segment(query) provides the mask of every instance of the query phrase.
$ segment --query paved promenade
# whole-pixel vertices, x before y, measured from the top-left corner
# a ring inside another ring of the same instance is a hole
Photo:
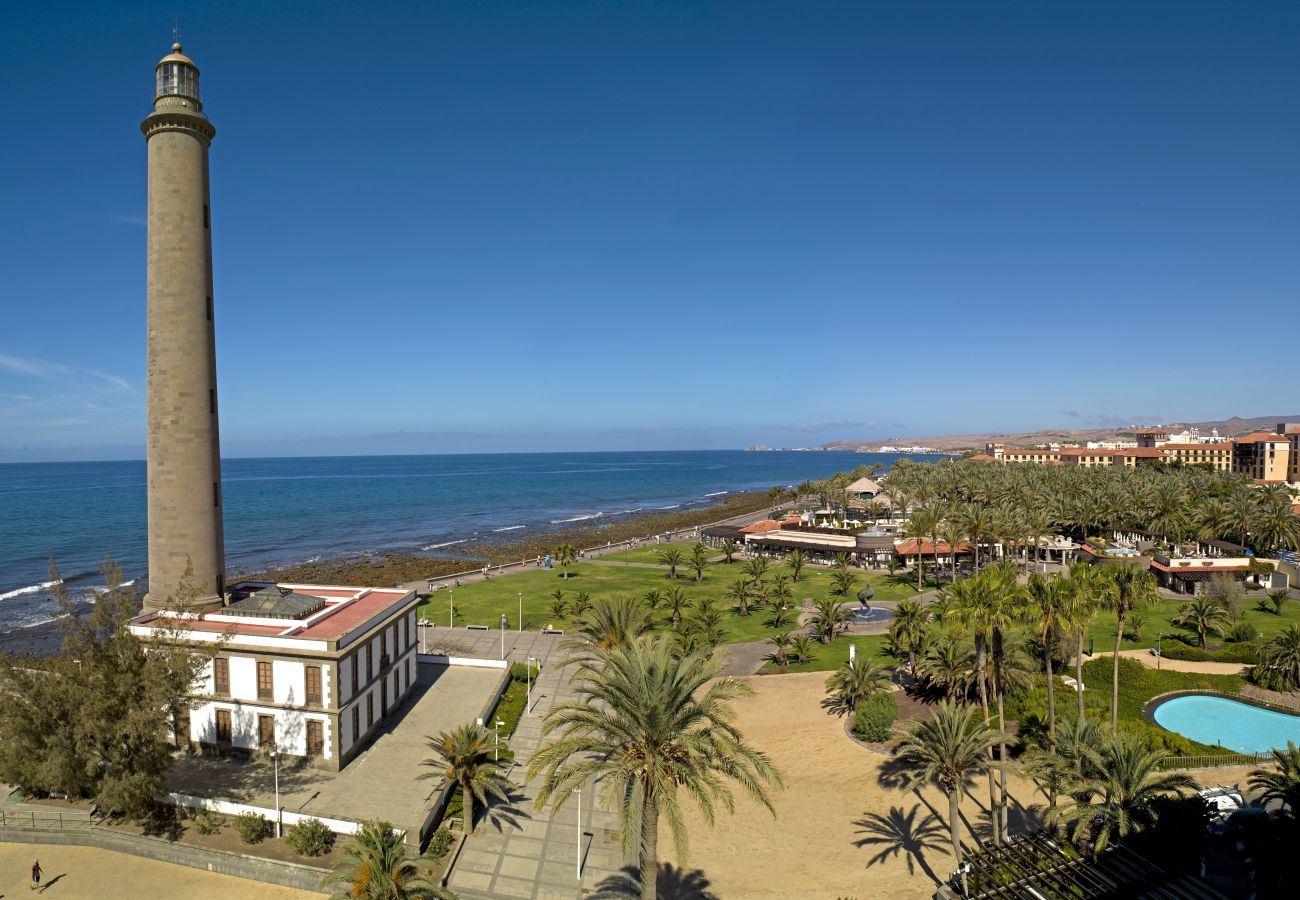
[[[510,744],[518,760],[509,777],[518,785],[508,804],[493,803],[479,825],[478,832],[468,838],[450,873],[449,886],[464,900],[496,900],[500,898],[529,898],[533,900],[573,900],[617,877],[624,861],[614,831],[618,827],[615,813],[601,810],[589,788],[582,794],[581,829],[579,833],[577,800],[573,799],[557,812],[534,809],[537,784],[526,780],[524,772],[540,744],[542,718],[555,702],[574,699],[567,670],[561,671],[558,662],[568,654],[559,649],[560,637],[526,632],[511,642],[507,632],[507,657],[518,662],[531,655],[542,660],[542,673],[534,688],[531,712],[526,712]],[[475,655],[498,656],[500,632],[457,632],[457,639],[473,647]],[[577,875],[581,859],[582,876]]]

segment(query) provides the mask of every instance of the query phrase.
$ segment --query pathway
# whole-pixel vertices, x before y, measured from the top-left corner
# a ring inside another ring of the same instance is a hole
[[[572,799],[557,811],[535,809],[538,781],[526,779],[525,770],[540,745],[543,716],[555,702],[576,699],[567,669],[562,670],[558,662],[568,654],[558,648],[563,638],[524,632],[513,645],[507,640],[507,657],[520,662],[528,655],[542,659],[542,673],[533,686],[532,712],[526,712],[509,743],[517,758],[509,777],[521,787],[513,792],[508,804],[494,803],[475,834],[469,837],[454,863],[447,883],[463,900],[496,900],[500,898],[530,898],[536,900],[571,900],[617,876],[624,862],[615,833],[617,817],[593,804],[595,791],[582,792],[581,832],[579,836],[577,799]],[[499,653],[500,632],[467,632],[457,638],[474,647],[475,655],[494,656]],[[580,858],[582,876],[578,876]]]
[[[1239,675],[1247,666],[1241,663],[1233,663],[1209,661],[1193,661],[1173,659],[1166,657],[1156,657],[1151,649],[1131,649],[1119,651],[1121,657],[1135,659],[1149,668],[1157,668],[1180,672],[1219,675]],[[1108,657],[1113,655],[1113,651],[1097,651],[1094,657]]]

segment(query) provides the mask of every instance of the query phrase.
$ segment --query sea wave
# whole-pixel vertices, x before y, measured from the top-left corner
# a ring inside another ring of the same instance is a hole
[[[718,492],[706,493],[705,496],[707,497],[711,497],[724,495],[730,492],[728,491],[716,491]]]
[[[427,551],[462,543],[465,543],[467,539],[459,539],[440,543],[422,546],[420,550]]]
[[[658,507],[654,507],[654,509],[659,510],[668,510],[675,509],[679,508],[682,504],[674,504],[674,505]]]
[[[60,582],[55,581],[50,581],[42,583],[28,586],[4,593],[0,595],[0,601],[23,595],[35,593],[51,588]]]
[[[554,520],[550,520],[550,524],[562,524],[596,519],[601,517],[605,514],[602,512],[598,512],[593,514],[577,516],[576,517]]]
[[[526,525],[514,525],[505,527],[493,529],[493,533],[507,532],[526,528]]]

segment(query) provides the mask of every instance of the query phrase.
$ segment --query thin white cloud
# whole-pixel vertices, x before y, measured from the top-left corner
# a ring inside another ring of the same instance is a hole
[[[89,374],[104,381],[125,392],[135,394],[136,390],[124,377],[110,373],[92,369],[93,370],[87,370]]]
[[[110,216],[110,220],[118,224],[123,224],[143,227],[147,225],[147,220],[141,216],[118,214],[114,214]]]
[[[71,374],[71,370],[62,364],[52,363],[37,359],[20,357],[0,352],[0,369],[23,375],[46,379],[61,375]]]

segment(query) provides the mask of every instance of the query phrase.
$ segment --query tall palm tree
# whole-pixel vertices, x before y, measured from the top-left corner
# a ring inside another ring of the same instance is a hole
[[[1293,818],[1300,818],[1300,747],[1288,739],[1286,749],[1274,748],[1271,752],[1276,769],[1256,769],[1249,774],[1249,786],[1262,792],[1261,802],[1266,802],[1276,799],[1282,803]]]
[[[931,617],[928,610],[915,600],[904,600],[897,603],[889,629],[891,638],[898,646],[905,647],[908,655],[908,670],[915,675],[917,671],[917,657],[924,650],[925,640]]]
[[[940,526],[938,533],[939,538],[948,545],[950,552],[950,580],[955,582],[957,577],[957,570],[956,566],[959,549],[961,544],[966,539],[966,533],[963,527],[959,516],[948,514]]]
[[[504,773],[507,763],[494,758],[492,732],[480,724],[467,724],[425,739],[435,755],[420,762],[431,770],[417,776],[417,780],[439,779],[439,787],[449,784],[461,787],[466,833],[475,832],[474,801],[486,804],[488,794],[501,799],[506,799],[509,783]]]
[[[604,650],[629,644],[652,629],[653,624],[646,610],[636,598],[625,596],[617,596],[609,598],[603,598],[592,605],[587,613],[578,621],[574,636],[565,640],[562,645],[567,649],[585,651],[593,648]]]
[[[723,662],[704,654],[675,655],[670,639],[649,636],[632,645],[603,652],[577,670],[572,683],[578,699],[553,706],[543,721],[544,742],[528,767],[529,777],[543,777],[536,803],[557,809],[592,779],[600,779],[604,804],[618,808],[624,853],[639,850],[640,889],[643,900],[657,897],[658,829],[661,814],[667,818],[679,859],[685,858],[687,837],[681,814],[682,794],[693,799],[711,825],[718,805],[733,810],[733,785],[773,812],[767,789],[781,786],[780,775],[767,757],[747,744],[735,726],[732,701],[748,693],[750,688],[730,678],[717,679]]]
[[[1105,578],[1101,570],[1086,562],[1076,562],[1070,566],[1067,581],[1071,601],[1063,626],[1075,637],[1075,674],[1078,716],[1084,717],[1084,700],[1082,672],[1084,651],[1084,641],[1088,627],[1100,606],[1105,588]]]
[[[919,664],[921,673],[929,683],[943,689],[946,699],[966,699],[974,681],[975,656],[964,634],[941,627],[927,645],[924,656]]]
[[[675,588],[665,592],[661,595],[670,612],[672,628],[676,629],[681,625],[682,612],[689,603],[689,599],[681,588]]]
[[[814,632],[823,644],[830,643],[851,617],[849,612],[841,606],[841,601],[833,597],[825,597],[814,601],[813,610],[809,623]]]
[[[1203,594],[1193,596],[1183,603],[1178,614],[1171,620],[1178,624],[1189,624],[1196,630],[1198,638],[1198,646],[1205,650],[1207,643],[1207,635],[1209,631],[1223,632],[1232,622],[1231,616],[1225,607],[1214,598]]]
[[[1112,736],[1118,734],[1119,665],[1122,636],[1126,616],[1134,610],[1154,605],[1159,599],[1154,579],[1149,572],[1130,562],[1110,569],[1103,597],[1107,606],[1115,612],[1117,624],[1112,669],[1112,705],[1111,716]]]
[[[979,699],[986,727],[991,723],[989,695],[989,667],[988,662],[989,638],[995,603],[993,578],[981,572],[950,585],[949,593],[953,599],[953,606],[948,616],[967,629],[973,635],[975,651],[975,673]],[[1001,843],[1000,818],[996,813],[998,806],[996,780],[993,769],[992,750],[991,746],[989,752],[990,758],[988,770],[989,798],[993,832],[993,841],[996,846]]]
[[[708,553],[705,547],[701,544],[697,543],[691,549],[691,554],[688,561],[689,566],[695,574],[695,579],[696,583],[702,582],[705,570],[708,560]]]
[[[680,548],[674,547],[667,547],[659,551],[657,555],[657,560],[659,564],[668,567],[668,578],[675,580],[677,577],[677,571],[684,563],[685,557]]]
[[[959,804],[960,795],[974,777],[985,768],[989,752],[999,738],[998,732],[979,721],[978,713],[973,707],[945,699],[939,705],[933,717],[914,726],[903,738],[896,752],[897,760],[917,778],[938,783],[948,796],[950,837],[957,871],[962,873],[961,819]],[[963,894],[966,893],[963,873]]]
[[[567,542],[559,544],[553,551],[553,558],[560,565],[563,579],[567,580],[568,576],[568,567],[575,561],[577,554],[577,548],[572,544]]]
[[[1047,694],[1049,750],[1054,755],[1056,751],[1056,717],[1054,691],[1053,657],[1057,642],[1070,611],[1071,598],[1068,584],[1058,576],[1049,576],[1035,573],[1030,576],[1027,587],[1029,601],[1028,611],[1035,627],[1035,633],[1044,653]]]
[[[787,554],[785,558],[785,563],[791,568],[793,582],[798,583],[803,568],[807,561],[804,552],[796,549]]]
[[[1197,783],[1188,774],[1160,772],[1159,767],[1165,755],[1163,750],[1149,750],[1140,736],[1126,734],[1112,737],[1103,743],[1100,752],[1094,752],[1085,768],[1085,777],[1070,790],[1077,798],[1071,806],[1058,808],[1057,818],[1070,826],[1074,840],[1086,840],[1094,855],[1100,854],[1114,837],[1121,839],[1156,822],[1158,816],[1155,800],[1172,792],[1196,789]]]
[[[1008,756],[1004,703],[1008,690],[1008,664],[1007,635],[1023,620],[1027,593],[1018,585],[1014,561],[1004,560],[985,570],[992,584],[987,620],[990,630],[990,642],[994,695],[996,703],[999,733],[1004,736],[1000,743],[998,767],[1000,784],[1000,798],[997,810],[1000,821],[1000,834],[1006,840],[1009,802],[1006,767]]]
[[[439,887],[421,874],[422,863],[426,866],[433,866],[435,861],[408,857],[405,848],[405,832],[396,830],[390,823],[379,820],[363,822],[361,829],[342,846],[342,856],[320,883],[321,890],[337,889],[330,895],[333,900],[454,900],[455,894]]]
[[[863,656],[855,656],[834,671],[827,681],[825,686],[832,699],[831,706],[838,711],[852,715],[864,700],[885,688],[890,682],[890,673],[884,666],[873,661],[869,661]]]
[[[936,567],[938,565],[937,536],[943,521],[943,511],[937,504],[928,503],[914,508],[904,527],[905,533],[912,537],[916,544],[917,592],[923,591],[924,567],[923,542],[928,537],[932,542],[932,548],[935,552]]]

